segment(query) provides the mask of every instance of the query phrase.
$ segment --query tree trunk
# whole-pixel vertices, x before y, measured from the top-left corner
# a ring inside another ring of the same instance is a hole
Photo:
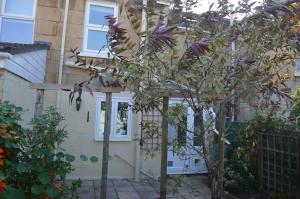
[[[111,122],[112,102],[112,93],[108,92],[107,94],[106,92],[106,99],[105,114],[104,133],[103,149],[102,162],[102,166],[101,185],[101,199],[106,199],[107,187],[108,166],[109,152],[109,140],[111,128]]]
[[[216,168],[214,169],[212,183],[211,189],[212,199],[223,199],[224,191],[224,178],[223,180],[224,172],[224,154],[225,148],[224,144],[225,132],[225,127],[226,119],[225,110],[221,105],[220,107],[220,113],[219,122],[220,126],[218,138],[218,163]]]
[[[194,120],[200,122],[195,122],[194,125],[194,132],[198,138],[199,142],[202,147],[203,156],[205,161],[206,166],[208,170],[208,177],[209,185],[211,185],[212,179],[212,173],[213,173],[210,161],[210,154],[208,146],[209,146],[208,142],[210,141],[206,135],[203,116],[203,108],[196,108],[194,114]]]
[[[161,161],[160,183],[160,199],[166,199],[166,195],[167,175],[167,157],[168,133],[168,114],[169,98],[167,97],[163,97],[163,109],[162,128],[162,134]]]

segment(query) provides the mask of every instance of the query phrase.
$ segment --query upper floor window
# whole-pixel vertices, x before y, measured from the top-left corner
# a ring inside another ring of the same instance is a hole
[[[3,0],[1,12],[0,24],[1,27],[0,42],[19,43],[29,44],[33,43],[34,31],[34,24],[36,5],[36,0]]]
[[[118,97],[119,98],[113,97],[112,102],[112,111],[111,126],[111,130],[110,139],[113,141],[130,141],[131,139],[131,129],[132,115],[132,111],[130,107],[130,98]],[[96,137],[95,135],[96,140],[102,140],[104,134],[105,109],[106,102],[104,97],[99,97],[97,98],[96,127]]]
[[[83,49],[84,52],[89,53],[104,55],[104,56],[107,55],[108,50],[107,49],[107,42],[106,35],[108,31],[108,24],[106,19],[105,16],[117,16],[117,8],[116,3],[104,2],[95,2],[87,1],[86,10],[85,25],[85,29]]]

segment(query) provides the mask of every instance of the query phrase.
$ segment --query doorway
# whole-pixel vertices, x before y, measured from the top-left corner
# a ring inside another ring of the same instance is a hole
[[[169,106],[170,112],[168,130],[168,161],[167,174],[186,174],[207,173],[206,165],[204,159],[198,152],[200,149],[200,145],[195,136],[193,132],[194,125],[195,121],[196,123],[193,111],[190,107],[184,105],[178,101],[171,101]],[[176,115],[173,118],[172,114]],[[173,121],[176,120],[176,122]]]

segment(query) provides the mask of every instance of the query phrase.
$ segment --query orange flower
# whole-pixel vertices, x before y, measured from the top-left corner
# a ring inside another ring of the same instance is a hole
[[[0,193],[1,193],[5,190],[6,186],[6,184],[2,181],[0,179]]]
[[[3,135],[3,131],[4,130],[0,129],[0,136]]]
[[[0,166],[3,166],[4,164],[4,160],[2,158],[0,161]]]
[[[0,153],[3,153],[4,152],[2,148],[0,148]]]

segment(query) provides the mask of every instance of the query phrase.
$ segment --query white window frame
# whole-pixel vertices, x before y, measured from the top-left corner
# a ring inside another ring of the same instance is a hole
[[[108,50],[102,50],[100,53],[99,50],[101,49],[97,50],[92,50],[87,48],[88,38],[88,31],[91,30],[95,30],[104,32],[108,32],[109,29],[108,26],[92,24],[89,24],[90,11],[90,7],[93,5],[106,7],[110,7],[114,9],[114,18],[115,16],[118,20],[118,8],[117,3],[102,1],[101,2],[97,1],[90,1],[88,0],[86,3],[85,15],[84,28],[83,50],[83,52],[79,55],[86,56],[103,58],[109,58],[107,54],[108,52]]]
[[[32,21],[33,23],[33,33],[32,38],[30,44],[34,43],[35,26],[36,20],[35,21],[37,5],[37,0],[34,0],[33,11],[32,15],[31,16],[23,15],[14,14],[6,13],[5,11],[6,1],[9,1],[7,0],[2,0],[1,8],[0,23],[0,34],[2,31],[2,26],[3,18],[19,20],[28,21]]]
[[[132,111],[130,107],[129,108],[128,112],[127,131],[127,135],[117,135],[116,133],[117,111],[118,106],[117,106],[119,102],[123,102],[128,103],[129,106],[132,105],[130,97],[112,97],[112,103],[111,128],[110,141],[131,141],[132,139]],[[106,101],[105,97],[101,96],[98,96],[96,100],[96,120],[95,125],[96,123],[95,134],[95,140],[98,141],[103,141],[104,137],[104,136],[100,134],[100,121],[101,103]]]

